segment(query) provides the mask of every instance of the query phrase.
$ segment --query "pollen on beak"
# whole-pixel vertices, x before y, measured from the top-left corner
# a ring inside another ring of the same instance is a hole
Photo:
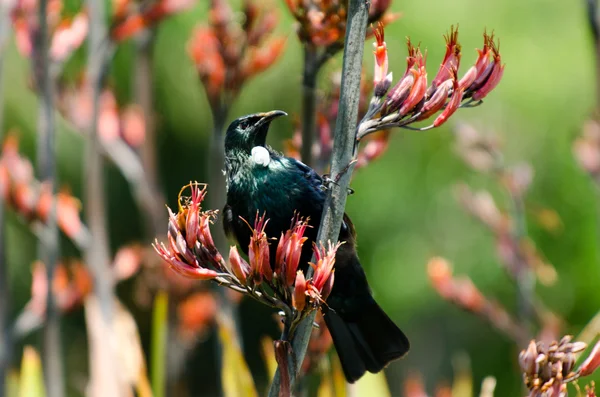
[[[279,110],[274,110],[269,112],[261,113],[258,115],[261,117],[260,124],[264,124],[278,117],[283,116],[287,116],[287,113],[283,111]]]

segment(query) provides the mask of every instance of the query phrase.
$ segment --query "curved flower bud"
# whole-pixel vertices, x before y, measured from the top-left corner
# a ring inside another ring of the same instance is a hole
[[[304,234],[308,225],[307,221],[295,215],[292,222],[291,228],[284,234],[282,234],[277,247],[275,262],[275,272],[280,275],[286,285],[291,286],[294,282],[302,251],[303,245],[307,238]]]
[[[334,245],[329,242],[327,250],[322,244],[321,247],[314,245],[314,255],[317,260],[317,264],[309,263],[314,269],[313,277],[309,281],[309,287],[307,292],[311,298],[312,301],[324,301],[331,290],[333,283],[333,275],[334,271],[335,257],[337,250],[341,245],[340,241]]]
[[[581,365],[578,370],[579,376],[586,376],[592,374],[600,365],[600,341],[595,344],[595,345],[592,351],[586,359]]]
[[[411,72],[414,76],[415,82],[408,96],[402,105],[399,111],[400,116],[408,114],[424,97],[427,91],[427,74],[425,66],[425,61],[422,54],[419,50],[417,54],[418,70],[411,70]]]
[[[537,371],[537,366],[536,361],[538,354],[535,341],[531,340],[529,344],[527,349],[520,352],[519,357],[519,364],[524,373],[530,376],[536,375]]]
[[[491,49],[493,56],[493,60],[489,67],[490,71],[489,75],[482,85],[478,86],[473,94],[473,99],[477,101],[482,99],[490,93],[498,84],[502,78],[505,65],[501,63],[501,57],[499,52],[499,48],[491,40],[490,42]],[[476,81],[474,85],[475,85],[479,82]]]
[[[250,265],[240,256],[236,246],[230,246],[229,261],[231,265],[232,270],[235,276],[244,284],[246,283],[248,275],[250,271]]]
[[[490,35],[489,37],[485,31],[484,34],[484,45],[483,49],[477,49],[478,55],[475,65],[470,68],[461,79],[459,85],[461,89],[465,90],[473,85],[477,79],[479,79],[484,73],[487,67],[488,67],[490,50]]]
[[[437,88],[434,93],[424,104],[420,112],[420,116],[416,120],[424,120],[428,118],[434,114],[441,109],[444,105],[453,86],[453,80],[447,80],[440,84]]]
[[[460,89],[459,84],[455,78],[453,82],[453,87],[454,91],[451,98],[443,112],[435,119],[433,123],[434,127],[438,127],[447,121],[450,116],[459,108],[462,100],[463,95],[463,91]]]
[[[388,56],[387,47],[384,38],[384,32],[383,25],[380,21],[376,28],[372,29],[377,42],[373,43],[375,49],[374,52],[375,63],[374,80],[374,92],[375,96],[382,97],[388,90],[391,84],[391,74],[388,76]]]
[[[255,220],[254,228],[252,230],[252,234],[249,245],[249,258],[251,274],[257,284],[264,278],[271,282],[273,275],[273,271],[270,266],[269,247],[265,230],[268,220],[265,219],[265,214],[259,217],[257,213]]]
[[[446,43],[446,52],[437,74],[431,84],[431,89],[435,90],[441,84],[449,79],[451,79],[453,74],[452,70],[456,70],[460,67],[461,47],[458,41],[458,25],[456,29],[451,25],[450,32],[444,36]]]
[[[413,73],[413,67],[417,61],[417,57],[420,53],[419,49],[413,46],[409,37],[407,40],[408,53],[407,62],[407,67],[403,76],[396,85],[392,88],[388,94],[382,110],[382,115],[388,115],[399,109],[407,98],[411,91],[415,82],[415,77]]]
[[[292,298],[292,303],[294,308],[300,312],[304,309],[306,302],[306,289],[307,287],[306,280],[302,271],[298,271],[296,274],[294,286],[294,292]]]

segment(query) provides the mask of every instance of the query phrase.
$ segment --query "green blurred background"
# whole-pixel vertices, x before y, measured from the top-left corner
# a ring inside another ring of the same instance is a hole
[[[554,287],[537,287],[546,304],[568,320],[570,333],[577,333],[600,308],[597,197],[595,186],[572,157],[572,142],[594,107],[595,86],[593,46],[583,1],[506,0],[493,2],[474,0],[393,1],[392,9],[403,17],[385,29],[391,68],[397,78],[404,71],[405,35],[428,49],[429,74],[433,77],[445,49],[442,36],[452,24],[459,23],[464,66],[475,61],[475,48],[481,46],[483,29],[495,30],[506,67],[501,85],[486,99],[484,106],[459,111],[451,121],[469,121],[482,131],[496,133],[502,138],[508,162],[527,161],[535,168],[535,178],[526,202],[556,210],[564,224],[560,233],[549,233],[530,221],[530,234],[550,263],[555,265],[560,276]],[[349,199],[347,209],[358,231],[359,253],[378,301],[411,338],[413,349],[407,358],[390,365],[387,375],[393,394],[399,396],[403,377],[414,369],[423,373],[429,387],[452,379],[452,358],[464,351],[471,359],[476,385],[486,375],[498,377],[497,396],[521,395],[515,345],[485,322],[443,301],[428,284],[425,265],[432,255],[442,255],[454,262],[456,274],[468,274],[483,292],[515,310],[514,286],[496,258],[493,236],[459,207],[452,194],[453,185],[462,180],[477,188],[493,188],[489,177],[471,171],[455,154],[450,122],[448,126],[425,133],[394,131],[387,154],[355,175],[352,186],[357,192]],[[158,27],[153,60],[161,171],[170,206],[174,206],[179,188],[190,180],[207,180],[205,167],[212,120],[203,89],[185,48],[194,25],[206,19],[206,3],[200,0],[194,9],[168,19]],[[278,30],[289,38],[284,55],[272,68],[250,81],[232,107],[228,120],[249,113],[279,108],[293,115],[300,112],[302,55],[290,15],[280,2],[282,20]],[[24,154],[35,158],[36,98],[28,86],[30,71],[28,61],[20,57],[12,43],[6,67],[4,130],[18,126]],[[140,218],[125,180],[113,166],[107,166],[111,248],[141,238]],[[35,259],[35,243],[28,229],[13,215],[9,216],[8,243],[14,315],[23,308],[30,295],[30,265]],[[75,196],[82,197],[83,139],[60,119],[58,141],[60,185],[70,185]],[[251,304],[241,306],[248,362],[260,383],[266,381],[257,346],[259,333],[276,331],[266,312]],[[81,312],[66,316],[63,328],[69,380],[85,374],[87,364],[85,327]],[[213,337],[201,344],[186,363],[186,371],[197,392],[216,393]],[[119,47],[109,79],[121,103],[128,103],[132,95],[132,43]],[[148,339],[150,315],[133,307],[130,284],[120,285],[119,293],[134,312],[145,344]],[[268,142],[277,148],[293,133],[289,117],[275,122]],[[342,65],[340,55],[325,66],[319,84],[326,88],[328,76]],[[74,76],[84,62],[84,50],[66,68]],[[76,255],[76,250],[64,241],[63,255]],[[365,63],[371,66],[370,41],[366,45]],[[34,334],[24,342],[37,344],[40,338]],[[266,325],[257,325],[256,316],[265,319]]]

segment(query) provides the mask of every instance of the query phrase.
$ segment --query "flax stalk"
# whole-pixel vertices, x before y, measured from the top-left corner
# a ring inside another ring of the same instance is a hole
[[[324,244],[328,241],[337,241],[343,217],[351,175],[354,167],[352,161],[356,144],[356,127],[358,115],[358,107],[360,95],[360,85],[364,45],[370,1],[358,0],[349,0],[348,17],[344,48],[340,102],[335,131],[333,152],[331,162],[331,177],[338,182],[331,185],[326,199],[318,235],[318,242]],[[288,367],[295,372],[290,377],[293,391],[296,376],[302,364],[308,345],[316,312],[313,312],[298,326],[291,341],[293,354],[288,355]],[[278,369],[271,386],[269,396],[274,397],[279,395],[281,384],[281,377]]]

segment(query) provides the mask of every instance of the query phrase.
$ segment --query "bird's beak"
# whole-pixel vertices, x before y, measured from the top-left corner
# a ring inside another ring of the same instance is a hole
[[[255,124],[253,130],[251,134],[252,138],[252,145],[257,146],[264,146],[266,143],[266,139],[270,123],[273,119],[278,117],[287,115],[287,113],[279,110],[276,110],[268,112],[254,115],[260,118]]]
[[[258,114],[261,118],[259,122],[258,121],[258,126],[261,126],[269,123],[274,119],[281,116],[287,116],[287,113],[283,111],[279,110],[274,110],[272,111]]]

